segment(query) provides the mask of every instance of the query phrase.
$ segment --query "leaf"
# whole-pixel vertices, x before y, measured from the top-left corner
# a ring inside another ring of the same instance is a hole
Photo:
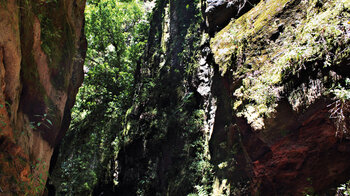
[[[45,120],[51,125],[53,125],[52,121],[48,119]]]

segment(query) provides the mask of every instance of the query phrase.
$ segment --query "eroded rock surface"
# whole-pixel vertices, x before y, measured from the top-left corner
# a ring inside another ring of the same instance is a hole
[[[303,121],[297,129],[291,134],[274,143],[270,147],[271,151],[253,162],[254,168],[253,185],[257,188],[253,191],[271,195],[275,194],[280,195],[292,194],[293,195],[303,195],[303,193],[322,192],[347,180],[350,173],[350,164],[348,158],[350,154],[350,143],[348,140],[342,141],[338,141],[334,134],[336,130],[334,124],[329,117],[328,109],[320,107],[317,111]]]
[[[0,156],[0,187],[3,195],[12,195],[17,194],[21,195],[28,194],[38,195],[44,190],[53,148],[68,127],[70,115],[70,110],[74,103],[78,87],[81,85],[83,76],[82,67],[86,46],[83,31],[83,26],[85,1],[20,1],[11,0],[0,2],[0,80],[1,84],[0,99],[0,127],[0,145],[1,149]]]
[[[348,139],[349,121],[348,114],[349,97],[339,95],[339,92],[348,93],[349,85],[349,37],[350,25],[348,21],[350,6],[349,1],[339,0],[321,1],[270,0],[261,2],[245,14],[232,21],[211,40],[211,48],[224,80],[227,85],[234,118],[224,126],[217,124],[214,128],[212,142],[214,163],[228,163],[226,168],[219,170],[224,173],[220,178],[228,178],[239,190],[234,194],[287,195],[301,195],[327,192],[333,187],[348,180],[350,171],[349,154],[350,143]],[[221,143],[226,145],[224,153],[214,147]],[[247,184],[241,187],[236,183],[243,181]],[[238,142],[238,147],[231,146]],[[229,162],[233,157],[235,161]],[[222,110],[218,105],[218,111]]]
[[[228,24],[232,18],[237,18],[239,17],[254,7],[254,5],[258,3],[261,0],[207,0],[207,7],[205,11],[206,17],[207,15],[207,24],[209,28],[210,33],[213,33],[220,30]]]
[[[125,117],[125,129],[121,131],[125,140],[118,148],[117,157],[112,160],[115,167],[111,172],[117,183],[110,181],[95,186],[94,194],[147,195],[186,195],[192,193],[212,195],[279,195],[332,194],[332,187],[345,182],[350,174],[349,109],[349,98],[345,96],[350,87],[349,63],[350,5],[348,0],[309,1],[291,0],[244,1],[224,0],[207,0],[206,14],[212,38],[209,47],[199,11],[204,2],[179,0],[161,0],[156,2],[151,19],[148,45],[139,74],[139,96]],[[53,90],[52,97],[65,97]],[[42,73],[47,72],[47,66],[41,66]],[[146,87],[149,81],[156,81],[150,87]],[[9,148],[14,153],[20,154],[15,148]],[[41,62],[40,55],[34,58]],[[44,77],[40,77],[43,82],[48,80]],[[44,89],[51,89],[49,83]]]

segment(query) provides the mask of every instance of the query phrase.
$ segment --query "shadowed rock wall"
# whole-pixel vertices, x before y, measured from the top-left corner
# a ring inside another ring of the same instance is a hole
[[[124,128],[117,139],[116,157],[112,160],[115,165],[112,172],[115,178],[106,189],[102,185],[95,190],[95,194],[146,195],[205,195],[275,195],[334,194],[334,187],[347,181],[350,173],[349,108],[350,71],[349,66],[350,5],[348,0],[309,1],[293,0],[238,1],[230,0],[187,1],[183,0],[157,0],[151,17],[147,48],[137,72],[137,89],[133,105],[126,114]],[[206,15],[207,28],[202,17]]]
[[[349,152],[350,143],[348,139],[349,129],[349,96],[343,96],[349,93],[349,42],[350,22],[349,1],[336,0],[324,1],[309,1],[287,0],[283,1],[267,0],[259,3],[244,14],[231,22],[211,39],[211,47],[215,60],[224,79],[227,95],[231,98],[226,101],[232,111],[231,121],[224,124],[216,123],[211,141],[211,151],[214,163],[227,163],[227,168],[219,169],[220,179],[227,179],[241,190],[233,194],[288,195],[298,195],[330,192],[333,187],[348,180],[350,171]],[[244,186],[238,186],[236,182],[243,182]],[[218,104],[218,111],[224,111]],[[221,118],[227,118],[227,116],[221,114]],[[219,144],[225,147],[220,148]]]
[[[21,1],[9,0],[0,2],[0,81],[1,85],[0,98],[0,175],[0,186],[2,194],[9,195],[17,194],[22,195],[27,194],[39,195],[44,189],[49,167],[50,160],[54,147],[68,128],[70,120],[70,110],[74,103],[77,90],[83,79],[83,72],[82,67],[85,56],[86,43],[83,31],[84,12],[85,1],[74,0],[54,1]]]

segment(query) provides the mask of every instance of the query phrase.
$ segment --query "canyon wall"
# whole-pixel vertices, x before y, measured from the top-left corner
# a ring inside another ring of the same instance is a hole
[[[84,194],[105,195],[111,194],[128,195],[276,195],[335,194],[337,186],[349,180],[350,164],[349,120],[350,78],[349,62],[350,56],[350,3],[345,0],[312,1],[294,0],[235,1],[229,0],[186,1],[182,0],[157,0],[149,20],[150,24],[146,48],[135,73],[135,93],[132,98],[133,102],[122,121],[112,127],[117,136],[109,148],[113,155],[104,172],[95,173],[96,182],[87,185],[80,183]],[[52,186],[57,195],[65,195],[71,187],[71,182],[64,182],[65,186],[57,182],[63,179],[59,172],[67,166],[82,163],[68,160],[72,153],[61,145],[61,159],[53,169],[59,173],[52,177]],[[71,147],[78,144],[79,136],[66,138]],[[92,155],[95,164],[103,163],[99,156]],[[83,154],[88,152],[78,151]]]
[[[117,160],[119,165],[119,182],[117,190],[124,194],[130,190],[139,191],[147,195],[158,193],[174,195],[196,193],[239,195],[297,195],[321,193],[334,194],[336,186],[347,181],[350,173],[349,154],[349,89],[350,85],[349,54],[350,29],[349,16],[349,2],[344,0],[322,1],[278,0],[258,1],[202,1],[197,10],[202,12],[201,20],[193,21],[185,2],[177,1],[159,3],[154,13],[159,14],[151,28],[151,40],[142,77],[155,79],[157,87],[148,93],[144,103],[137,103],[128,117],[127,133],[131,139],[120,149]],[[188,25],[198,32],[194,40],[201,36],[201,42],[188,42],[190,37]],[[199,111],[203,116],[197,119],[189,117]],[[200,122],[197,129],[193,129],[193,121]],[[192,58],[186,59],[187,51]],[[196,163],[196,155],[201,157]],[[135,186],[136,180],[141,182]],[[193,70],[188,69],[193,64]]]
[[[70,110],[74,104],[76,93],[83,80],[83,64],[85,56],[86,42],[83,31],[85,0],[65,1],[29,1],[1,0],[0,5],[0,78],[1,85],[0,98],[0,111],[1,115],[0,124],[0,187],[1,195],[40,195],[44,190],[53,149],[60,140],[68,128],[70,120]]]
[[[229,110],[233,114],[225,124],[216,123],[211,141],[213,160],[218,164],[224,164],[222,179],[227,179],[234,183],[242,179],[251,195],[299,195],[321,193],[334,194],[333,187],[348,180],[350,171],[349,156],[349,88],[350,64],[349,60],[350,22],[349,1],[305,1],[291,0],[281,1],[269,0],[258,3],[243,15],[233,20],[211,39],[211,48],[220,73],[224,78],[227,94],[230,98],[230,108],[221,110]],[[224,149],[232,154],[222,155]],[[233,167],[235,171],[229,172]],[[221,115],[223,119],[228,117]]]

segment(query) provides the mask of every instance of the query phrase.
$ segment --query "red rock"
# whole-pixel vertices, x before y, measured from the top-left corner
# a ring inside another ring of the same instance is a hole
[[[83,27],[85,0],[72,1],[68,0],[53,2],[32,1],[21,1],[9,0],[0,2],[0,117],[0,186],[4,194],[16,194],[21,195],[25,193],[36,195],[41,194],[32,187],[39,187],[39,174],[45,184],[53,149],[67,129],[70,122],[70,110],[73,106],[78,88],[82,84],[83,74],[82,66],[84,61],[86,46],[85,38],[83,34]],[[44,123],[45,119],[49,119],[54,125],[49,127],[39,126],[38,123]],[[50,23],[46,24],[42,19],[43,15]],[[43,115],[46,115],[43,122]],[[57,34],[56,38],[52,34]],[[51,49],[51,54],[47,49]],[[34,128],[30,125],[34,123]]]

